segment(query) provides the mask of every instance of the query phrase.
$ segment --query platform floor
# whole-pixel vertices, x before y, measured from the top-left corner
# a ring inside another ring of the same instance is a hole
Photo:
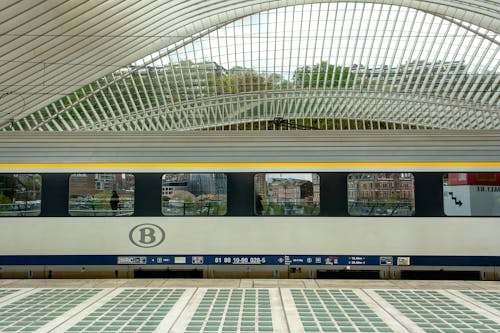
[[[0,332],[212,332],[318,332],[471,333],[500,333],[500,282],[482,281],[467,282],[459,281],[317,280],[255,280],[249,279],[219,280],[155,279],[116,280],[0,280]]]

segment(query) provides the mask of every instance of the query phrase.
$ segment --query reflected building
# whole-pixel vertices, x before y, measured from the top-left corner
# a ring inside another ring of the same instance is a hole
[[[103,173],[99,173],[101,174],[95,174],[94,176],[95,184],[95,188],[97,191],[101,191],[105,190],[110,191],[115,190],[115,181],[119,182],[115,174]],[[120,180],[121,182],[121,178],[120,176]]]
[[[268,199],[269,202],[278,203],[286,202],[291,203],[302,203],[309,202],[313,200],[313,186],[311,181],[304,180],[298,179],[283,179],[272,179],[268,186],[269,186]]]
[[[127,191],[134,191],[135,187],[135,179],[132,174],[114,173],[98,173],[94,174],[72,174],[70,180],[71,192],[80,194],[93,195],[105,191],[109,192],[116,190],[120,192]]]
[[[96,193],[95,186],[95,177],[90,177],[86,174],[73,174],[70,178],[70,193],[82,195],[88,194],[92,195]]]
[[[171,197],[176,190],[187,191],[189,190],[188,185],[188,174],[164,174],[162,178],[162,197]]]
[[[227,178],[225,174],[221,173],[214,173],[216,174],[212,174],[214,180],[215,188],[213,192],[214,194],[219,195],[226,195],[227,193]]]
[[[267,184],[265,174],[261,173],[262,174],[256,174],[254,177],[254,186],[256,195],[260,195],[263,198],[267,196],[266,194],[267,192]]]
[[[313,194],[313,202],[315,203],[319,203],[320,201],[320,179],[319,174],[315,173],[313,173],[312,176]]]
[[[399,202],[414,203],[414,179],[412,174],[408,173],[358,173],[354,174],[350,174],[348,178],[348,200],[354,202],[372,203],[375,202]]]
[[[205,196],[204,197],[216,195],[217,196],[226,195],[227,190],[226,177],[223,173],[207,173],[205,174],[165,174],[162,178],[162,193],[163,197],[169,197],[178,191],[188,192],[195,197]]]
[[[211,174],[190,174],[190,178],[189,187],[191,193],[196,196],[205,195],[213,192],[212,188],[215,188],[215,182],[211,182],[213,178]]]

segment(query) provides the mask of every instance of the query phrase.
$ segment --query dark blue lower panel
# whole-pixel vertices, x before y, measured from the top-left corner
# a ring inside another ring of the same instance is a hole
[[[354,255],[350,256],[340,255],[259,255],[19,255],[2,255],[0,259],[0,265],[132,265],[317,265],[334,266],[338,265],[361,266],[370,265],[393,266],[500,266],[500,256],[372,256]]]

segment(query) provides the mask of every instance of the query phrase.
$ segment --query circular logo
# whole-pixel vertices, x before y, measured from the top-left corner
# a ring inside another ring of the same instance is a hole
[[[156,225],[152,224],[141,224],[136,226],[130,231],[129,236],[130,241],[136,246],[144,248],[148,248],[155,247],[162,243],[165,239],[165,231],[160,227]]]

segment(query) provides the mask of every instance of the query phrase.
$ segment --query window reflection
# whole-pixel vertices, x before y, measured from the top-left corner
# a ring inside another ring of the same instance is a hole
[[[318,215],[320,210],[320,184],[319,175],[314,173],[268,173],[266,174],[256,174],[254,178],[255,198],[255,214],[260,215]]]
[[[443,195],[444,213],[449,216],[500,216],[500,173],[446,173],[443,178]]]
[[[69,195],[69,214],[73,216],[125,216],[132,215],[134,211],[134,202],[135,178],[132,174],[118,173],[90,173],[88,174],[74,174],[70,176]]]
[[[0,174],[0,216],[39,216],[41,209],[41,189],[42,183],[41,176],[37,174]]]
[[[408,173],[354,173],[348,175],[348,211],[349,215],[358,216],[412,216],[415,212],[414,183],[414,178],[412,174]]]
[[[192,216],[201,215],[225,215],[227,211],[227,177],[221,173],[190,174],[186,173],[174,173],[170,174],[164,174],[162,178],[162,211],[163,215],[176,216],[181,216],[188,215]]]

